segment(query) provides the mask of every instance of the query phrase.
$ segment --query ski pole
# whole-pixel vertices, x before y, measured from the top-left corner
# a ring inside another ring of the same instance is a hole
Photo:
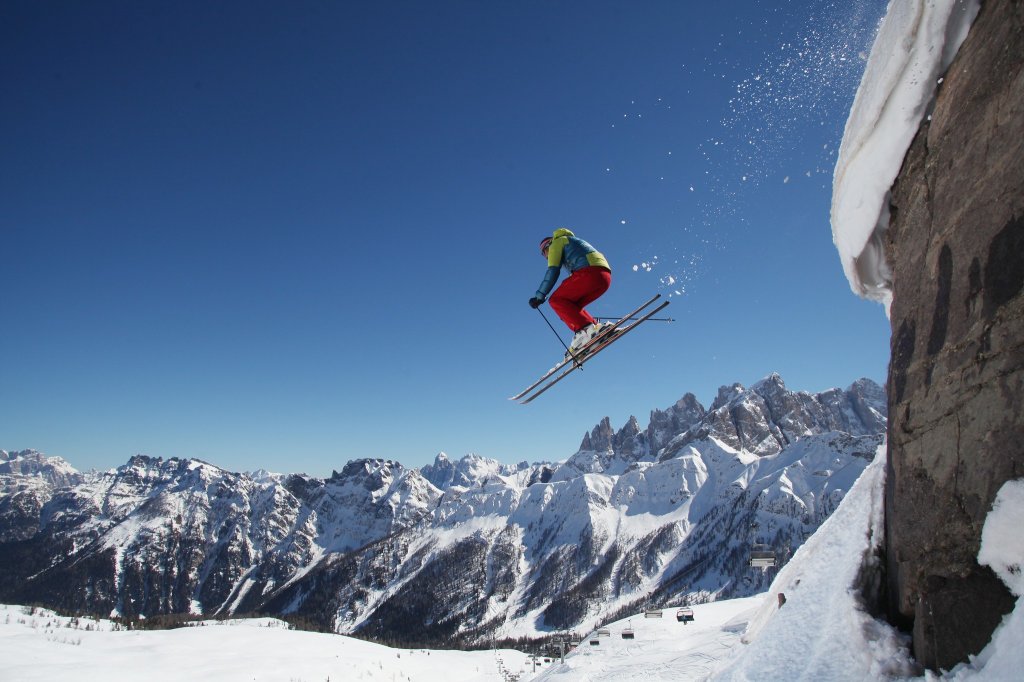
[[[568,354],[569,348],[558,334],[558,333],[548,319],[541,309],[538,307],[535,309],[540,313],[542,317],[561,344]]]
[[[653,317],[651,318],[646,318],[646,321],[674,322],[677,321],[673,318],[657,318]],[[621,319],[616,317],[595,317],[595,320],[600,321],[617,321]],[[624,322],[629,321],[634,321],[638,319],[637,317],[630,317],[621,320]]]
[[[540,307],[535,308],[541,315],[544,320],[555,335],[558,340],[565,350],[567,354],[571,356],[575,360],[575,356],[565,343],[560,336],[541,309]],[[578,365],[581,369],[582,369],[582,365]]]

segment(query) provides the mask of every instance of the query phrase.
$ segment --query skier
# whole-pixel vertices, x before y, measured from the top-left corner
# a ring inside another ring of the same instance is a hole
[[[545,237],[540,244],[541,253],[547,258],[548,267],[540,286],[528,304],[534,309],[544,303],[558,278],[563,266],[571,275],[550,295],[550,304],[560,318],[575,334],[568,351],[572,354],[589,343],[610,325],[599,323],[584,308],[606,292],[611,282],[611,269],[605,257],[587,242],[575,236],[569,229],[561,228],[555,230],[551,237]]]

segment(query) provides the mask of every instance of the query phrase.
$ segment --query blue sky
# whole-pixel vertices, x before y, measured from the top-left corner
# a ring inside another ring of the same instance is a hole
[[[267,469],[327,476],[351,459],[381,456],[419,467],[443,450],[456,458],[470,451],[507,462],[563,459],[574,452],[584,432],[607,414],[616,428],[692,392],[708,406],[720,386],[780,372],[791,389],[816,391],[886,374],[889,328],[882,309],[851,294],[831,240],[828,214],[835,154],[884,1],[690,2],[46,2],[11,0],[0,5],[0,248],[3,272],[0,305],[0,449],[32,448],[67,458],[80,469],[116,467],[134,453],[201,458],[231,470]],[[528,301],[545,271],[536,243],[558,226],[567,226],[605,253],[614,268],[612,290],[590,308],[595,315],[620,315],[655,293],[669,297],[673,323],[649,323],[528,407],[506,400],[561,357],[561,346]]]

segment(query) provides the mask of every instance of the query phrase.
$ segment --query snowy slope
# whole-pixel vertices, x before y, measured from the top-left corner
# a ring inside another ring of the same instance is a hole
[[[672,616],[676,609],[666,610],[663,619],[647,619],[642,612],[606,626],[612,636],[593,648],[585,637],[579,649],[539,679],[549,680],[840,680],[917,679],[980,682],[1018,680],[1024,667],[1024,612],[1021,568],[1024,564],[1024,541],[1019,529],[1024,521],[1024,479],[1004,485],[987,520],[979,561],[991,565],[1018,597],[1017,609],[1007,616],[988,647],[971,662],[939,677],[930,672],[922,678],[907,649],[905,637],[864,611],[860,598],[861,568],[872,566],[881,531],[881,497],[884,493],[884,445],[836,511],[797,553],[762,596],[694,606],[695,623],[681,627]],[[634,640],[621,640],[622,629],[634,629]],[[785,594],[785,604],[780,607],[778,594]]]
[[[197,626],[163,631],[119,631],[111,621],[63,618],[47,610],[13,606],[0,606],[0,679],[23,682],[65,680],[70,682],[189,681],[233,682],[315,680],[415,680],[424,682],[497,681],[509,680],[506,672],[519,673],[529,670],[526,654],[509,650],[467,652],[395,649],[338,635],[291,631],[284,622],[272,619],[209,621]]]
[[[884,530],[881,519],[885,449],[882,445],[875,460],[864,473],[839,508],[778,575],[760,609],[754,616],[743,638],[749,645],[738,660],[716,677],[725,680],[744,680],[756,673],[771,679],[790,679],[794,674],[804,679],[874,679],[895,673],[912,673],[900,649],[901,639],[888,627],[875,622],[861,609],[858,592],[854,589],[863,563],[873,561],[875,550]],[[864,646],[851,646],[851,633],[860,633]],[[776,595],[783,593],[787,602],[780,607]]]
[[[694,620],[683,623],[677,619],[678,608],[656,610],[660,617],[653,618],[643,613],[610,624],[583,637],[576,649],[537,678],[541,680],[603,682],[706,679],[725,654],[737,646],[749,618],[763,600],[759,597],[752,597],[692,606]],[[632,639],[623,639],[623,632],[632,632]]]

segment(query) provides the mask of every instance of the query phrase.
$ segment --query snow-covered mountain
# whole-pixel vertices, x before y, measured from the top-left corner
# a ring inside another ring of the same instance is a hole
[[[880,498],[884,495],[885,445],[834,513],[776,577],[767,593],[691,607],[692,621],[680,622],[678,609],[636,612],[589,633],[562,659],[556,654],[531,659],[524,651],[490,649],[473,651],[390,648],[348,637],[296,631],[271,618],[204,620],[178,629],[123,632],[123,625],[102,619],[63,617],[39,607],[0,606],[0,677],[29,681],[63,679],[87,681],[213,679],[220,681],[263,679],[400,679],[466,681],[543,680],[613,682],[628,679],[663,680],[845,680],[888,679],[957,682],[1000,682],[1018,679],[1024,660],[1019,643],[1024,635],[1024,609],[1019,607],[1006,618],[984,651],[969,663],[942,674],[923,673],[908,651],[908,638],[865,611],[864,590],[880,567],[876,559],[882,524]],[[978,556],[1019,596],[1024,590],[1019,567],[1024,561],[1024,540],[1018,530],[1024,510],[1024,483],[1017,481],[1002,488],[985,523],[983,547]]]
[[[32,450],[10,453],[0,449],[0,542],[32,538],[39,530],[42,508],[57,489],[77,485],[86,478],[60,457],[49,457]]]
[[[709,410],[689,394],[668,409],[653,411],[646,429],[633,417],[616,432],[606,418],[584,437],[579,451],[561,463],[506,465],[471,454],[455,462],[442,453],[431,465],[411,470],[394,461],[358,459],[326,479],[294,475],[231,473],[201,461],[135,456],[123,467],[104,473],[81,474],[36,453],[4,457],[26,463],[5,469],[0,500],[0,601],[39,603],[76,611],[129,616],[171,613],[231,614],[256,612],[298,617],[328,629],[393,640],[433,642],[529,636],[557,629],[583,630],[630,610],[754,594],[766,588],[777,569],[752,569],[747,562],[752,544],[770,545],[781,566],[830,514],[874,455],[885,427],[886,400],[881,388],[867,380],[819,394],[790,392],[777,374],[746,388],[737,384],[723,388]],[[33,490],[32,505],[14,502]]]

